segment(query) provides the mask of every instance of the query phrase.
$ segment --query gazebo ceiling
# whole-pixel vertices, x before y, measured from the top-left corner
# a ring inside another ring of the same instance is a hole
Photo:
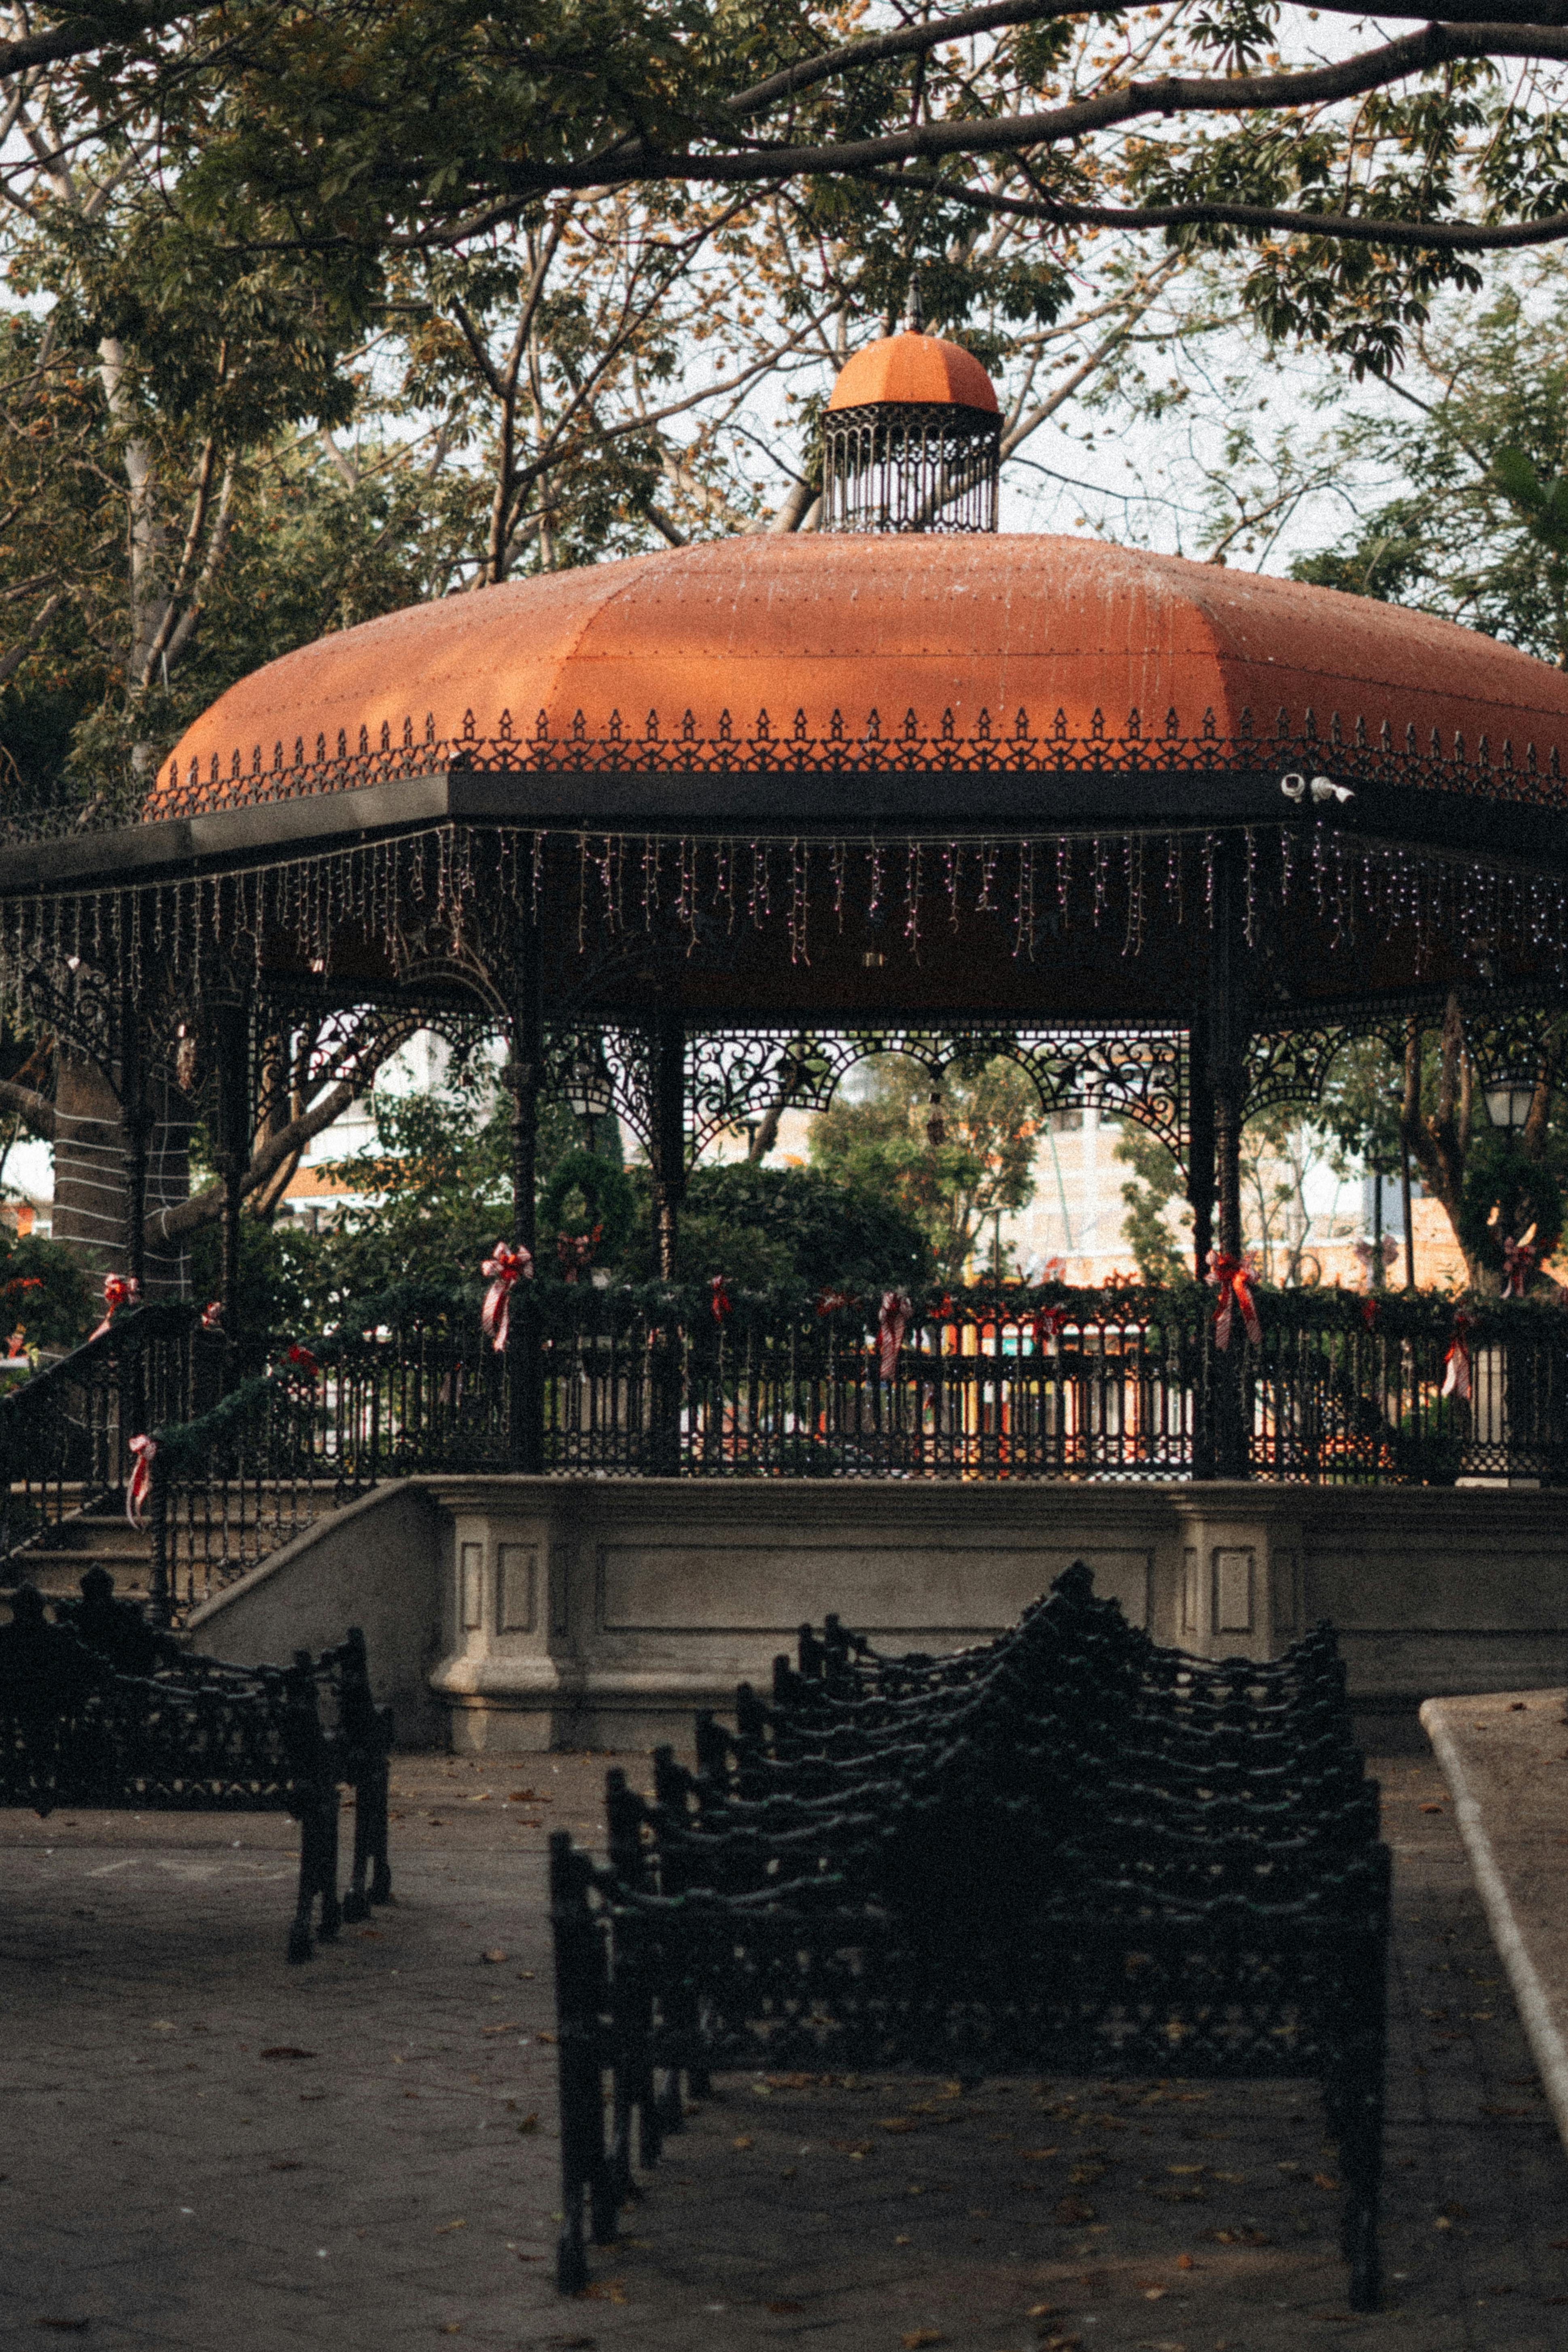
[[[1542,817],[1566,805],[1558,769],[1568,753],[1568,677],[1490,638],[1394,605],[1077,538],[972,537],[748,536],[527,580],[409,609],[322,639],[266,667],[227,691],[184,735],[145,805],[150,823],[375,786],[376,825],[395,823],[399,780],[488,770],[487,813],[527,824],[867,826],[1121,823],[1202,824],[1289,815],[1279,794],[1280,770],[1321,765],[1366,787],[1347,822],[1405,835],[1408,805],[1435,793],[1470,816],[1466,846],[1485,845],[1475,801],[1515,803],[1505,845],[1517,855],[1557,834]]]

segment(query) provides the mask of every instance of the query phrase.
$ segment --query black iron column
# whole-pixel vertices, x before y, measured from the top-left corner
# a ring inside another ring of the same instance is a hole
[[[660,1003],[654,1016],[651,1061],[652,1125],[651,1150],[656,1244],[660,1277],[671,1281],[676,1274],[679,1204],[685,1190],[685,1033],[679,1005]],[[680,1470],[681,1344],[679,1328],[673,1316],[655,1328],[652,1349],[651,1466],[655,1475],[675,1476]]]
[[[217,1068],[217,1131],[216,1159],[223,1192],[221,1234],[222,1245],[221,1307],[231,1366],[240,1341],[240,1222],[251,1140],[251,1068],[249,1013],[245,1003],[234,1002],[218,1004],[213,1012]]]
[[[651,1157],[654,1190],[657,1253],[660,1277],[672,1280],[676,1272],[679,1208],[685,1191],[685,1033],[680,1007],[662,1003],[655,1014],[651,1073],[653,1129]]]
[[[512,1088],[512,1241],[532,1262],[537,1253],[536,1176],[538,1108],[543,1068],[542,944],[537,915],[530,907],[522,915],[518,933],[510,1028],[510,1081]],[[542,1326],[535,1281],[524,1278],[512,1285],[510,1304],[507,1356],[509,1389],[509,1463],[513,1472],[541,1475],[545,1470],[544,1398]]]
[[[151,1113],[143,1029],[139,1009],[127,991],[121,1003],[121,1104],[126,1151],[125,1220],[125,1261],[127,1276],[135,1284],[138,1297],[143,1296],[146,1266],[145,1222]]]
[[[1248,995],[1245,974],[1244,845],[1238,836],[1222,836],[1215,849],[1207,999],[1207,1074],[1213,1126],[1217,1246],[1221,1255],[1238,1261],[1242,1254],[1240,1156],[1246,1087]],[[1239,1315],[1232,1316],[1228,1349],[1211,1349],[1215,1475],[1242,1479],[1249,1474],[1250,1383],[1247,1340]]]
[[[1215,1244],[1214,1227],[1215,1199],[1215,1146],[1213,1096],[1209,1070],[1210,1045],[1206,1006],[1194,1014],[1188,1034],[1187,1171],[1187,1196],[1193,1217],[1193,1251],[1195,1279],[1201,1284],[1207,1280],[1210,1255]]]

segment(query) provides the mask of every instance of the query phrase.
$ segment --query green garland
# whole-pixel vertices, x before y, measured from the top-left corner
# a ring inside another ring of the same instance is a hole
[[[1537,1267],[1552,1255],[1563,1231],[1564,1213],[1562,1188],[1545,1163],[1527,1157],[1510,1139],[1490,1133],[1473,1141],[1467,1160],[1458,1229],[1461,1245],[1470,1258],[1495,1274],[1503,1271],[1505,1238],[1519,1239],[1533,1226],[1531,1244]],[[1500,1207],[1503,1213],[1494,1224],[1491,1213]]]
[[[597,1255],[613,1258],[626,1244],[636,1220],[637,1204],[636,1190],[623,1170],[598,1154],[578,1148],[563,1155],[539,1197],[538,1211],[542,1229],[555,1234],[563,1230],[563,1211],[567,1198],[574,1191],[582,1193],[586,1206],[588,1226],[601,1229]]]

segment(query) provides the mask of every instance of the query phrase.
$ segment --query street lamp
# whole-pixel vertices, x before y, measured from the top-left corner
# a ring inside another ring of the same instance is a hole
[[[613,1082],[600,1055],[591,1059],[580,1054],[573,1062],[567,1073],[564,1090],[569,1106],[585,1123],[589,1151],[595,1150],[595,1129],[597,1119],[611,1111],[614,1098]]]
[[[1484,1087],[1483,1096],[1489,1117],[1493,1126],[1503,1132],[1516,1133],[1526,1125],[1536,1091],[1536,1080],[1513,1075],[1502,1077]]]

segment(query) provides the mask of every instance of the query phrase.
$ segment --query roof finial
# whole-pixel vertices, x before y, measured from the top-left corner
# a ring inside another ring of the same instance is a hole
[[[909,288],[907,311],[907,331],[918,334],[924,332],[924,320],[920,276],[918,270],[911,272]]]

